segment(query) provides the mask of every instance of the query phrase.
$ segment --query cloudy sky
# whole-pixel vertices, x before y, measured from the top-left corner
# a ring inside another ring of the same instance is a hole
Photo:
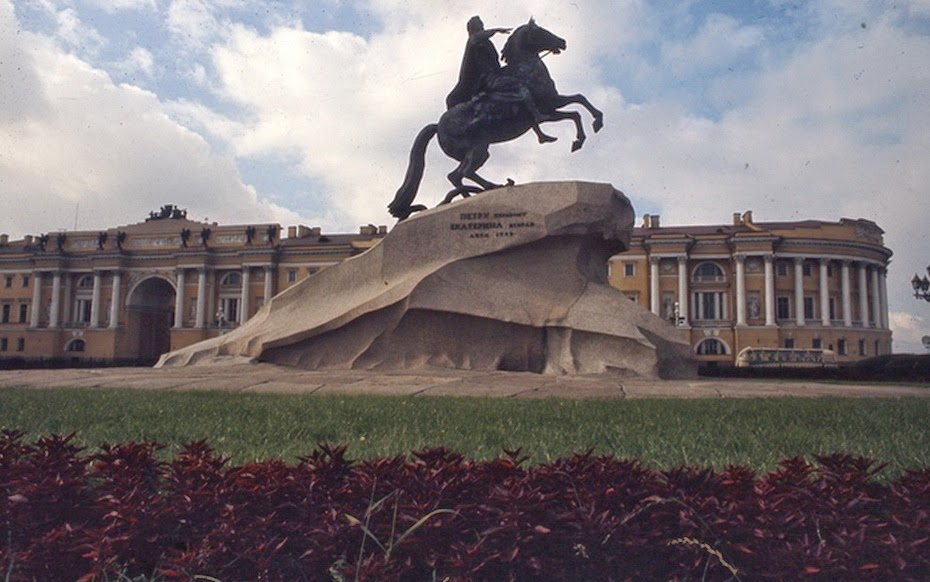
[[[392,224],[385,208],[403,177],[410,144],[417,131],[443,113],[444,96],[455,83],[469,16],[480,13],[487,26],[515,27],[531,17],[568,41],[568,51],[545,59],[562,93],[584,92],[605,114],[605,128],[576,153],[568,152],[573,130],[568,122],[548,127],[560,141],[542,146],[529,136],[495,148],[483,174],[494,181],[579,179],[610,182],[629,195],[639,213],[661,214],[663,224],[729,223],[732,213],[753,209],[756,220],[868,218],[881,225],[894,255],[888,278],[896,351],[921,351],[919,337],[930,333],[930,304],[912,299],[909,279],[930,261],[930,0],[720,0],[716,1],[646,0],[315,0],[0,0],[0,230],[16,238],[48,231],[101,228],[137,222],[165,203],[187,208],[192,218],[224,222],[271,221],[322,226],[326,232],[355,231],[360,224]],[[447,191],[444,175],[454,167],[433,144],[419,201],[432,205]]]

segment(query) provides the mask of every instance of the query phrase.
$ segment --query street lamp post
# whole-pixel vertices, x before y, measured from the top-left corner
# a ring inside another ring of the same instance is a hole
[[[916,273],[911,281],[914,292],[914,298],[923,299],[930,302],[930,280],[927,275],[921,279]],[[930,275],[930,265],[927,268],[928,275]]]

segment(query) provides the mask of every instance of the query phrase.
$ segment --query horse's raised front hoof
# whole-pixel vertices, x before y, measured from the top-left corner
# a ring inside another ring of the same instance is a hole
[[[556,142],[558,138],[547,134],[540,134],[538,137],[538,141],[540,144]]]
[[[571,151],[573,152],[577,151],[582,148],[584,141],[585,140],[576,140],[572,142]]]
[[[593,129],[595,133],[599,131],[603,128],[603,119],[600,117],[594,119],[593,124]]]

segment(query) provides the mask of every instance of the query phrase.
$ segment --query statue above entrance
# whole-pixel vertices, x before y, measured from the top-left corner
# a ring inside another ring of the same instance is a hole
[[[488,159],[490,144],[513,140],[532,129],[541,143],[553,142],[555,138],[544,133],[539,127],[541,123],[565,120],[574,121],[577,136],[572,143],[572,151],[580,150],[586,138],[578,111],[561,111],[564,106],[574,103],[580,104],[593,116],[593,131],[598,132],[603,126],[603,114],[581,94],[560,95],[543,61],[544,53],[558,54],[566,48],[566,41],[536,24],[533,19],[512,31],[500,55],[506,64],[501,68],[496,50],[490,39],[496,33],[510,33],[506,28],[485,29],[477,15],[470,20],[467,27],[469,36],[457,84],[446,99],[447,109],[437,123],[429,124],[419,132],[412,147],[405,179],[388,208],[392,215],[402,220],[414,212],[424,210],[426,206],[413,204],[425,169],[425,153],[430,140],[436,135],[443,153],[461,163],[447,176],[454,187],[444,197],[443,204],[450,202],[457,196],[467,197],[474,193],[501,187],[476,173]],[[465,185],[465,178],[473,183]]]

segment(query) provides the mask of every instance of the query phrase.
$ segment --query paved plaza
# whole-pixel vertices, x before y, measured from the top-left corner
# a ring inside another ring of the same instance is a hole
[[[270,364],[235,363],[226,365],[211,365],[156,369],[148,368],[126,368],[0,371],[0,387],[61,388],[111,388],[149,390],[220,390],[254,393],[370,394],[408,396],[472,396],[514,398],[737,398],[793,396],[816,397],[930,397],[930,387],[877,384],[835,384],[812,381],[796,381],[699,378],[691,380],[650,380],[609,376],[550,376],[528,373],[506,372],[484,372],[441,369],[418,371],[310,371]]]

